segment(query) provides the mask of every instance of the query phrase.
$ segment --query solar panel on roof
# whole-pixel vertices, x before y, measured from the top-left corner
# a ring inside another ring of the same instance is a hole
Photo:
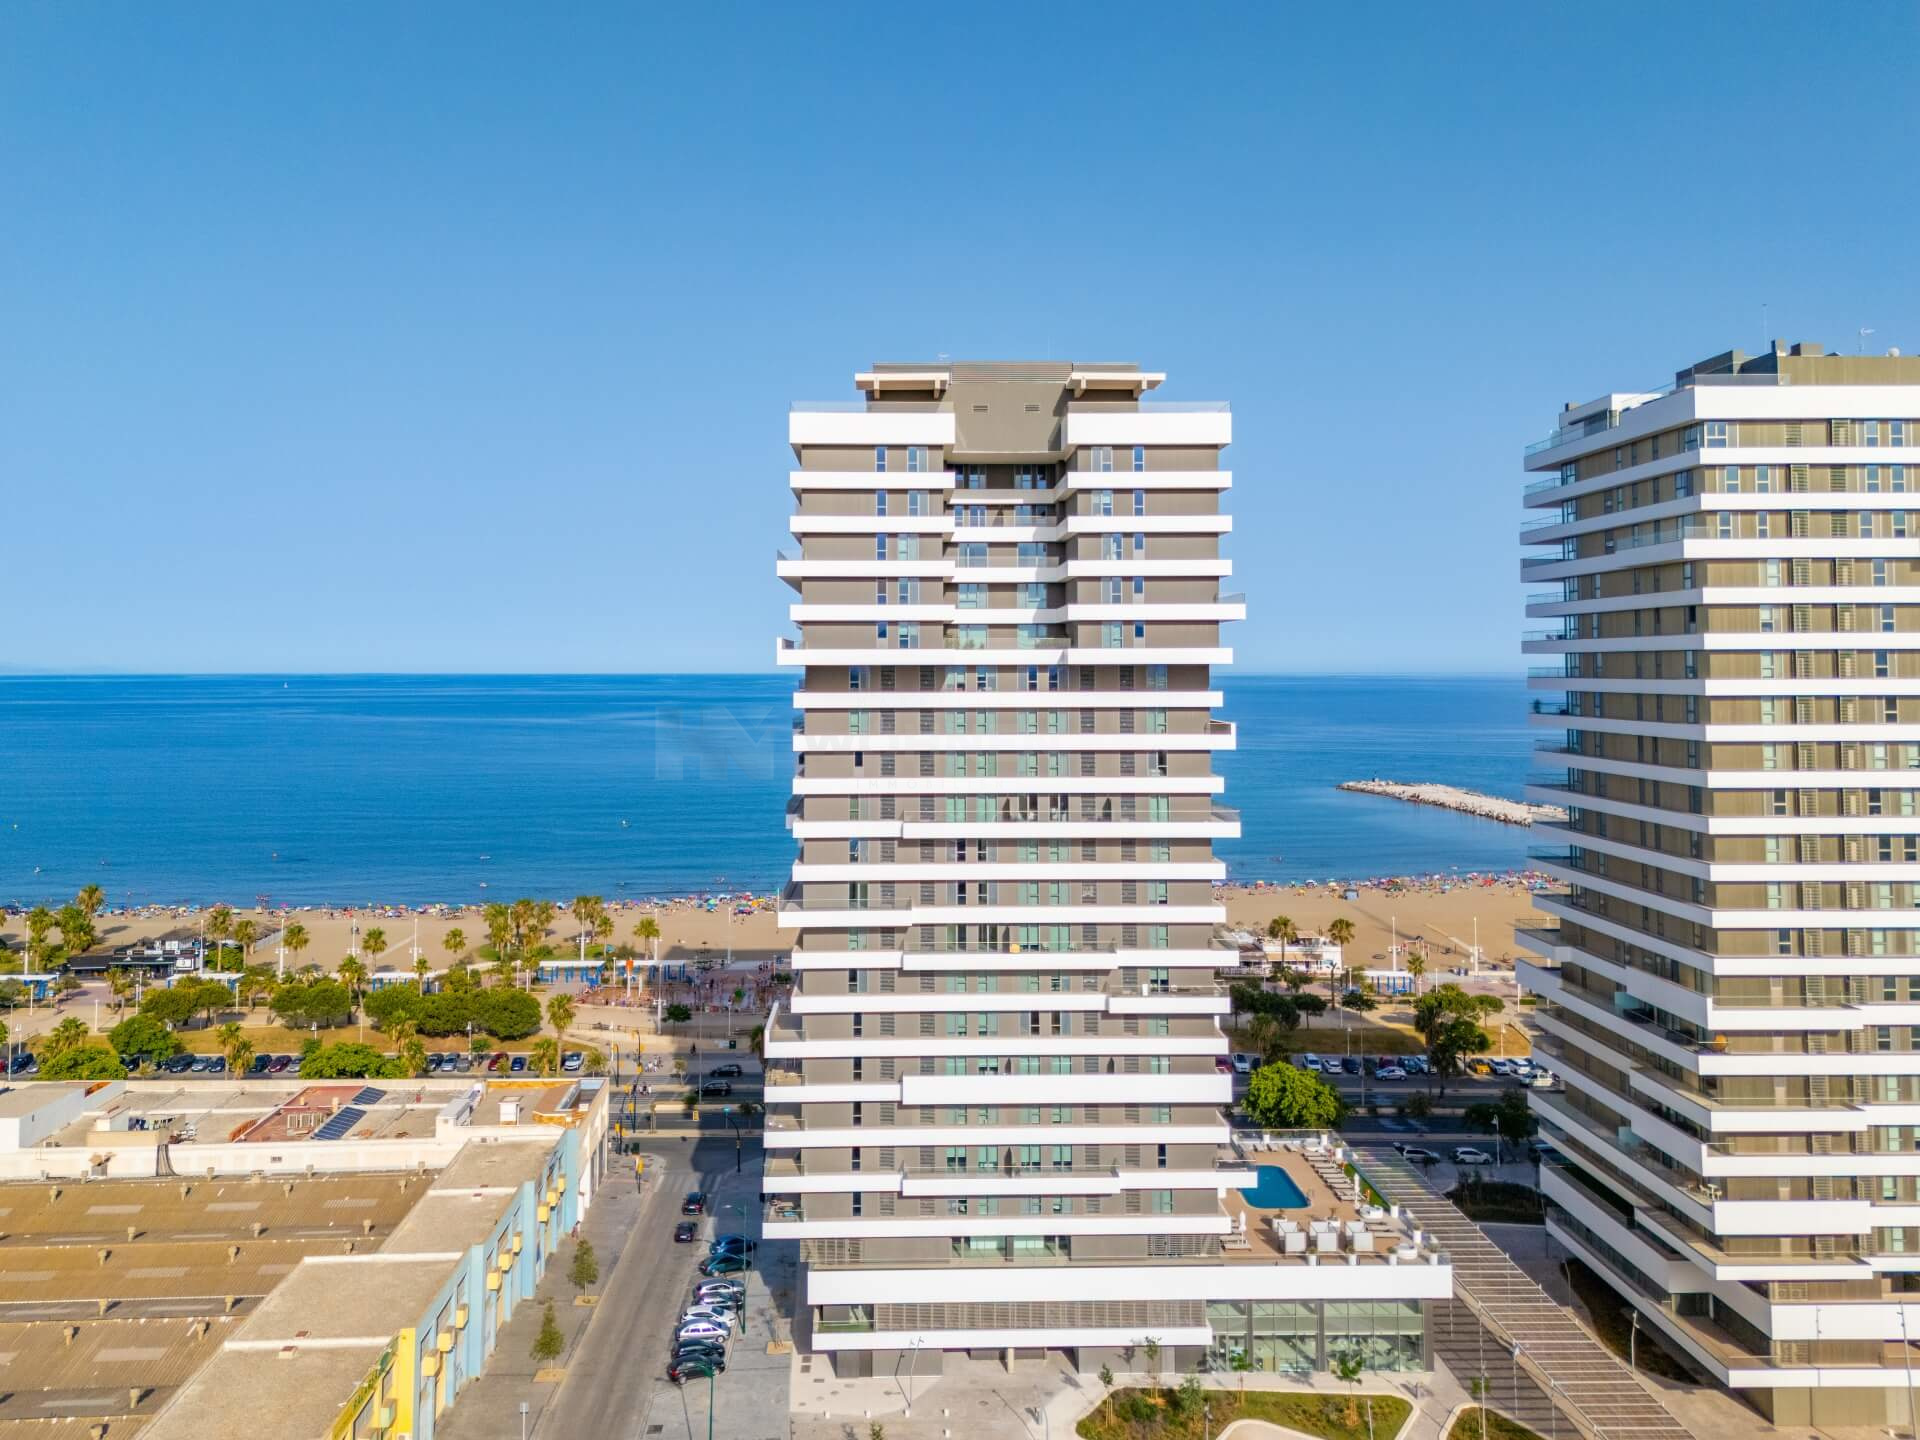
[[[335,1140],[345,1137],[366,1114],[364,1110],[349,1104],[336,1113],[315,1131],[312,1138],[319,1140]]]
[[[348,1103],[357,1106],[368,1106],[380,1103],[386,1096],[386,1092],[376,1087],[367,1086],[362,1088]]]

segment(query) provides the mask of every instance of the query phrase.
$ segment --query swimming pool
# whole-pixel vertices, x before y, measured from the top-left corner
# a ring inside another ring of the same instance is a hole
[[[1253,1187],[1240,1190],[1241,1195],[1249,1206],[1262,1209],[1299,1209],[1308,1207],[1308,1199],[1293,1178],[1282,1167],[1263,1165],[1256,1168],[1257,1184]]]

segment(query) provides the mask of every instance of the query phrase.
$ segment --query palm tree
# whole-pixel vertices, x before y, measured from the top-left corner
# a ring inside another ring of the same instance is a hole
[[[299,922],[291,922],[284,927],[281,939],[281,946],[294,956],[298,967],[298,956],[310,943],[310,937],[304,925]]]
[[[92,947],[97,936],[93,922],[77,904],[61,907],[54,919],[61,932],[62,944],[66,957],[70,959],[83,954]]]
[[[245,1038],[241,1024],[235,1022],[228,1022],[221,1025],[216,1032],[216,1041],[227,1060],[229,1072],[241,1071],[251,1058],[253,1050],[251,1042]]]
[[[590,935],[595,926],[603,904],[601,897],[589,895],[580,895],[575,897],[570,907],[571,913],[585,935]]]
[[[427,1061],[427,1052],[423,1042],[419,1037],[417,1024],[412,1021],[402,1021],[396,1024],[392,1033],[397,1053],[408,1076],[417,1076],[425,1072]]]
[[[657,962],[658,956],[658,943],[661,933],[656,917],[650,913],[642,917],[634,926],[632,934],[645,947],[649,947],[647,953],[652,961]]]
[[[28,958],[27,973],[33,973],[35,960],[45,961],[50,947],[47,942],[48,935],[55,925],[56,918],[53,912],[45,906],[36,906],[27,915],[28,942],[27,953]]]
[[[1411,950],[1407,958],[1406,970],[1415,981],[1416,997],[1421,993],[1422,980],[1427,968],[1425,953],[1419,950]]]
[[[430,966],[423,954],[416,959],[413,967],[418,988],[425,994],[427,980],[430,972]]]
[[[509,960],[511,947],[516,931],[512,909],[504,903],[494,902],[485,906],[483,914],[490,945],[494,952],[496,967],[504,978],[510,978],[512,970]]]
[[[533,1044],[530,1054],[535,1068],[542,1075],[551,1076],[558,1072],[559,1060],[559,1043],[551,1037],[542,1037]]]
[[[363,935],[361,947],[369,958],[377,965],[379,958],[388,947],[384,931],[379,926],[368,929]]]
[[[369,976],[366,965],[355,956],[348,956],[339,963],[336,972],[336,977],[347,986],[355,1006],[359,1005],[363,989]]]
[[[123,1012],[134,991],[136,982],[132,974],[125,969],[116,968],[108,971],[107,980],[117,1014]]]
[[[1326,929],[1328,939],[1343,949],[1353,941],[1355,930],[1352,921],[1344,917],[1339,917],[1330,922]]]
[[[231,936],[235,916],[230,906],[221,905],[215,907],[208,913],[204,927],[206,936],[215,942],[217,955],[223,956],[227,941]]]
[[[106,898],[104,890],[98,884],[90,884],[80,888],[73,903],[84,912],[89,920],[94,919],[104,906]]]
[[[573,1000],[567,994],[555,994],[549,1000],[547,1006],[547,1016],[555,1031],[557,1036],[564,1037],[565,1032],[574,1019],[575,1007]]]
[[[443,947],[456,964],[460,963],[460,958],[467,947],[467,941],[462,929],[456,927],[448,930],[443,938]]]

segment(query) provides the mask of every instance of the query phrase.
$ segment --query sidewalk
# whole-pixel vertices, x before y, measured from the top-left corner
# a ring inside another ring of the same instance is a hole
[[[578,1242],[569,1236],[551,1258],[532,1301],[522,1302],[500,1334],[481,1374],[466,1385],[434,1425],[438,1440],[521,1440],[519,1403],[529,1403],[527,1435],[538,1435],[541,1418],[560,1387],[552,1381],[535,1381],[535,1372],[543,1368],[532,1356],[532,1347],[542,1325],[546,1301],[553,1300],[555,1318],[564,1338],[564,1350],[553,1368],[563,1371],[576,1351],[597,1308],[573,1303],[577,1292],[566,1277]],[[640,1211],[640,1191],[631,1171],[612,1166],[581,1228],[581,1235],[592,1243],[600,1269],[599,1281],[584,1293],[596,1296],[604,1293]]]

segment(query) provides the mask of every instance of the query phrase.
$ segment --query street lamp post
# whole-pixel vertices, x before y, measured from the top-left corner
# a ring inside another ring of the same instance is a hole
[[[912,1411],[912,1395],[911,1388],[919,1352],[924,1344],[924,1337],[916,1336],[910,1343],[910,1365],[907,1380],[907,1390],[905,1416],[910,1419]]]
[[[527,1440],[528,1428],[528,1420],[530,1408],[529,1402],[522,1400],[519,1404],[518,1409],[521,1431],[521,1440]]]

